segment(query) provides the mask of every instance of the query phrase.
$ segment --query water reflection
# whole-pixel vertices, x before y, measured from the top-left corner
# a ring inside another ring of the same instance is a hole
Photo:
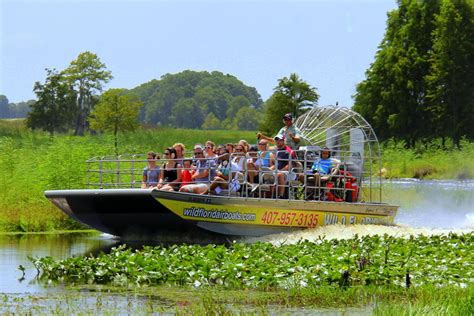
[[[29,262],[28,257],[39,257],[50,256],[57,259],[61,259],[81,255],[100,252],[103,249],[108,249],[108,246],[114,244],[118,241],[111,236],[95,233],[63,233],[59,234],[28,234],[0,235],[0,293],[20,293],[44,291],[41,285],[36,284],[35,279],[37,272],[33,265]],[[17,269],[21,265],[25,267],[25,273],[23,281],[22,279],[22,271]]]

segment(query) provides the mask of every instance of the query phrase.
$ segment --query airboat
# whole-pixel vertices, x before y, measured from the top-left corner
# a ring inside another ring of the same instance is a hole
[[[298,118],[295,123],[302,135],[302,145],[295,155],[289,156],[288,180],[285,185],[286,198],[279,198],[276,193],[276,171],[259,174],[259,184],[248,183],[246,172],[238,178],[239,190],[223,190],[217,195],[202,195],[182,192],[140,188],[142,170],[146,162],[144,155],[131,155],[96,157],[87,160],[87,189],[81,189],[45,191],[45,196],[67,215],[97,230],[126,239],[163,239],[172,238],[193,240],[199,236],[218,236],[222,237],[259,236],[336,224],[348,225],[357,224],[371,224],[392,225],[399,206],[382,202],[381,156],[378,140],[372,128],[362,116],[348,108],[333,106],[315,107]],[[325,183],[311,181],[311,166],[319,157],[321,148],[329,148],[334,159],[338,160],[340,172]]]

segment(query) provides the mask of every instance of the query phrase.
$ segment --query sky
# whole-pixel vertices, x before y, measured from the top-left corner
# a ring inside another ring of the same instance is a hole
[[[338,104],[352,107],[356,84],[365,78],[365,72],[373,61],[376,51],[385,33],[387,13],[397,7],[395,0],[299,0],[244,0],[240,1],[220,0],[173,1],[129,0],[0,0],[0,93],[15,103],[35,98],[33,87],[36,81],[44,82],[47,68],[65,69],[81,52],[90,51],[97,55],[114,77],[104,88],[132,88],[168,73],[177,73],[187,69],[199,71],[221,71],[235,76],[245,84],[256,88],[264,101],[272,94],[280,79],[294,72],[318,91],[320,105]]]

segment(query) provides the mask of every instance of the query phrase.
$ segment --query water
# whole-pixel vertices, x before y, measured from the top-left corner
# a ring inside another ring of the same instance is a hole
[[[71,233],[67,234],[30,234],[0,235],[0,293],[33,293],[57,290],[53,288],[47,289],[43,286],[35,282],[35,277],[37,272],[33,265],[28,259],[29,256],[34,257],[40,257],[49,256],[59,259],[91,253],[95,253],[116,243],[118,241],[111,236],[103,234],[92,233]],[[24,279],[22,279],[22,273],[18,268],[20,264],[26,268]]]
[[[443,180],[423,181],[408,179],[406,180],[389,183],[385,185],[384,196],[384,200],[400,205],[400,210],[396,218],[396,223],[414,228],[451,229],[474,229],[474,180],[461,181]]]
[[[301,238],[311,240],[324,236],[328,238],[350,238],[357,234],[361,235],[388,234],[396,236],[408,236],[412,234],[444,234],[451,231],[458,232],[472,232],[474,228],[474,180],[464,181],[425,181],[404,180],[393,182],[384,183],[384,200],[400,205],[400,209],[396,219],[397,226],[389,227],[370,225],[342,226],[332,226],[311,230],[305,230],[289,234],[272,235],[256,239],[246,239],[250,242],[261,241],[268,241],[278,244],[295,242]],[[70,234],[38,234],[0,235],[0,294],[25,295],[32,293],[46,293],[67,291],[62,287],[49,287],[35,283],[36,270],[29,261],[28,256],[38,257],[51,256],[57,259],[109,250],[112,246],[117,245],[118,240],[111,236],[103,234],[80,233]],[[18,265],[23,265],[26,269],[24,279]]]

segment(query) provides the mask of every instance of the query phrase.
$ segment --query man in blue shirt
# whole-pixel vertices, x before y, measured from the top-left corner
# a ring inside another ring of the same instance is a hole
[[[322,186],[325,186],[328,181],[331,181],[331,177],[338,174],[340,161],[331,157],[331,153],[328,147],[324,147],[320,153],[320,157],[315,160],[312,166],[313,176],[308,179],[308,183],[309,187],[315,186],[316,191],[310,190],[309,195],[310,197],[314,192],[318,192],[315,198],[319,198]]]
[[[331,158],[331,154],[329,148],[326,147],[322,149],[320,154],[320,158],[316,159],[313,164],[311,170],[312,168],[313,173],[323,175],[336,174],[338,170],[338,167],[340,163],[337,159]]]

